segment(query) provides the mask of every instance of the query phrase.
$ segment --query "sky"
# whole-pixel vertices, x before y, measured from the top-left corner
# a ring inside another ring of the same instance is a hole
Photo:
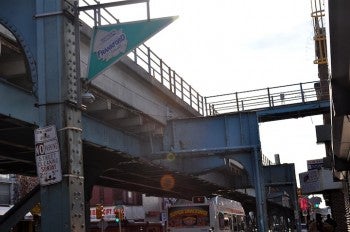
[[[150,0],[150,12],[151,18],[155,18],[171,16],[180,16],[177,20],[146,42],[146,44],[187,82],[203,96],[207,96],[298,83],[318,80],[317,65],[313,64],[314,56],[314,49],[313,32],[310,1],[304,0],[287,1],[283,0],[246,0],[242,1],[232,0]],[[315,125],[322,125],[322,115],[309,117],[262,123],[260,125],[260,136],[263,154],[274,161],[274,154],[280,154],[281,163],[295,163],[297,180],[298,173],[307,171],[306,160],[321,158],[325,156],[325,146],[316,144]],[[146,15],[145,3],[117,8],[116,15],[122,22],[145,19]]]
[[[178,19],[146,43],[159,56],[188,82],[204,96],[263,88],[318,80],[317,65],[313,64],[314,56],[313,28],[312,23],[310,1],[302,0],[287,1],[283,0],[246,0],[242,1],[228,0],[211,1],[207,0],[150,0],[150,7],[151,18],[178,15]],[[281,163],[295,163],[297,179],[298,173],[307,171],[306,160],[317,159],[325,156],[324,144],[316,145],[315,125],[322,125],[322,115],[302,118],[260,123],[260,136],[263,153],[274,162],[274,154],[280,154]]]

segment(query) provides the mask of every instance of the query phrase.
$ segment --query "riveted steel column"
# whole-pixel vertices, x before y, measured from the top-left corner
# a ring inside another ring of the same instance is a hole
[[[84,189],[82,146],[81,132],[82,132],[80,101],[80,92],[79,49],[77,49],[79,39],[76,39],[75,24],[75,16],[74,5],[79,1],[69,0],[36,0],[37,13],[40,17],[36,17],[37,28],[38,62],[38,91],[40,119],[40,126],[51,125],[56,125],[60,146],[63,180],[59,183],[41,187],[42,225],[41,231],[59,232],[70,231],[86,231],[85,224]]]
[[[265,191],[265,185],[263,175],[264,177],[263,172],[261,156],[261,149],[257,147],[254,150],[253,158],[252,159],[254,163],[254,169],[253,167],[255,185],[256,199],[257,220],[256,221],[258,227],[258,231],[263,232],[268,231],[267,214],[266,196]]]

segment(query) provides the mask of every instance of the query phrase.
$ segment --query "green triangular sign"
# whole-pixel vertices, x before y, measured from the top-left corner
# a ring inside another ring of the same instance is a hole
[[[164,28],[174,21],[178,17],[164,17],[166,18],[161,18],[139,21],[125,23],[94,27],[90,48],[90,53],[87,76],[87,80],[90,81],[106,69],[118,61],[122,57]]]

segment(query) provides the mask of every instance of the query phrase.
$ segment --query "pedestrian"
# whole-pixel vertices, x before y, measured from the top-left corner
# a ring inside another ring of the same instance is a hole
[[[329,213],[327,216],[327,220],[326,218],[325,222],[332,226],[333,230],[331,231],[335,231],[335,229],[337,225],[336,221],[332,218],[331,219],[331,215]]]
[[[309,230],[311,232],[332,232],[332,226],[327,223],[324,223],[322,220],[322,215],[318,213],[316,215],[316,220],[310,223]]]

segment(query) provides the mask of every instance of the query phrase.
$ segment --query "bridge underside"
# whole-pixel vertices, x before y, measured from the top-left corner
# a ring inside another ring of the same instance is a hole
[[[257,113],[259,118],[259,122],[265,122],[281,120],[286,119],[297,118],[309,116],[318,115],[329,113],[330,107],[329,100],[324,100],[322,101],[315,101],[295,104],[289,105],[285,105],[268,108],[257,111]]]
[[[168,123],[163,136],[154,135],[151,140],[143,133],[126,132],[119,128],[87,113],[83,115],[82,121],[83,127],[83,147],[85,191],[85,200],[89,199],[93,185],[99,185],[124,189],[159,196],[191,199],[192,195],[219,195],[242,202],[247,210],[256,211],[257,198],[235,190],[254,186],[254,167],[252,157],[259,149],[258,119],[255,112],[180,120]],[[0,86],[0,96],[9,101],[0,101],[0,121],[0,173],[14,173],[35,176],[36,172],[34,144],[34,130],[38,121],[38,109],[35,105],[35,97],[3,83]],[[287,212],[292,210],[268,201],[266,207],[273,209],[280,209]],[[165,154],[173,153],[182,158],[170,163]],[[17,93],[15,98],[8,98],[13,92]],[[14,105],[18,107],[10,107]]]
[[[157,149],[161,146],[161,135],[155,134],[151,143],[148,133],[133,133],[129,131],[125,132],[125,127],[120,128],[116,125],[103,121],[99,118],[94,118],[93,115],[83,114],[83,145],[85,178],[87,189],[95,184],[99,184],[157,195],[170,196],[181,198],[190,198],[194,195],[208,195],[213,194],[230,195],[240,199],[246,199],[246,195],[236,193],[232,193],[232,186],[220,186],[213,178],[219,174],[223,179],[239,180],[243,176],[239,174],[235,175],[231,172],[226,170],[227,167],[215,166],[215,175],[201,172],[195,173],[181,172],[177,170],[170,170],[145,160],[152,153],[150,148]],[[34,130],[37,126],[38,118],[38,110],[35,99],[32,95],[1,82],[0,87],[0,98],[9,100],[0,102],[0,172],[36,176],[36,169],[34,151]],[[172,175],[175,180],[175,188],[163,190],[160,185],[160,178],[166,175]],[[106,110],[104,117],[114,113]],[[15,97],[8,98],[14,94]]]
[[[194,175],[186,174],[164,168],[140,157],[135,157],[121,151],[114,150],[109,147],[98,146],[90,142],[84,142],[83,146],[84,156],[84,171],[86,186],[87,190],[94,185],[100,185],[118,188],[145,193],[157,196],[164,196],[190,199],[194,195],[208,195],[217,194],[224,195],[249,202],[246,195],[241,193],[233,192],[229,189],[201,179]],[[10,173],[31,176],[36,176],[36,168],[34,152],[34,130],[37,126],[17,120],[7,116],[1,115],[0,119],[0,172],[4,174]],[[168,182],[174,181],[174,185],[170,187]],[[255,201],[253,197],[250,200],[253,204]],[[161,183],[163,177],[165,183]]]
[[[186,172],[180,172],[177,168],[162,166],[153,160],[153,162],[147,160],[141,156],[132,156],[123,151],[112,149],[110,145],[106,146],[97,145],[88,141],[84,141],[83,146],[85,187],[86,199],[89,199],[93,185],[98,185],[122,189],[144,193],[155,196],[191,199],[193,195],[219,195],[242,202],[246,210],[251,211],[256,211],[256,200],[255,196],[248,195],[244,192],[234,191],[231,184],[214,178],[218,177],[222,180],[232,180],[246,177],[240,173],[236,173],[228,166],[218,166],[207,172],[192,173]],[[35,125],[16,120],[8,116],[1,115],[0,124],[0,144],[1,156],[0,163],[0,173],[14,173],[32,176],[36,176],[36,169],[34,153],[34,133]],[[275,203],[267,201],[267,205],[268,209],[282,211],[287,215],[292,214],[291,209],[283,207]],[[235,156],[238,154],[232,153],[222,153],[219,157],[229,154],[229,156]],[[193,159],[198,161],[201,157],[194,157]]]

